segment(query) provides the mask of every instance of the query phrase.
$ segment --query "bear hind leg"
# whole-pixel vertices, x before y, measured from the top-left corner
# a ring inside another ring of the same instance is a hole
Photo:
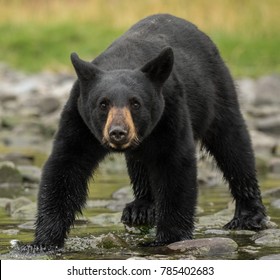
[[[235,116],[228,116],[222,120],[216,121],[209,130],[202,142],[208,152],[213,155],[226,180],[229,184],[230,190],[236,204],[235,213],[233,218],[229,223],[225,225],[225,229],[237,229],[260,230],[267,227],[267,219],[264,206],[262,202],[261,195],[256,175],[255,166],[255,161],[250,139],[244,120],[239,112],[235,112]]]

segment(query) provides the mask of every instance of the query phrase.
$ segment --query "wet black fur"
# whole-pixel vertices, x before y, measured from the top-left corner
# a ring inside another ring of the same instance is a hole
[[[231,229],[260,229],[265,226],[266,217],[256,177],[254,157],[247,129],[241,114],[232,78],[217,49],[210,39],[189,22],[169,15],[156,15],[147,18],[136,24],[91,63],[83,62],[73,53],[72,60],[79,79],[74,85],[67,103],[63,111],[51,154],[44,168],[38,199],[38,214],[34,244],[40,246],[62,246],[77,213],[81,212],[85,204],[87,195],[87,183],[98,164],[111,150],[102,144],[102,132],[106,119],[106,111],[100,111],[98,105],[104,98],[113,106],[129,106],[130,98],[138,98],[141,105],[140,110],[130,111],[139,136],[140,144],[125,151],[129,175],[133,186],[135,200],[126,206],[123,212],[122,220],[125,224],[134,225],[148,224],[157,226],[156,240],[150,245],[159,245],[192,238],[194,227],[194,218],[197,201],[197,190],[195,142],[199,140],[208,152],[214,157],[226,180],[229,184],[230,190],[236,202],[236,209],[234,217],[225,227]]]

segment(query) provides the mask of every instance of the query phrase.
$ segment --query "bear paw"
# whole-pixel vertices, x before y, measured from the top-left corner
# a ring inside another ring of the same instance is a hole
[[[262,213],[256,213],[258,214],[242,216],[238,217],[234,217],[231,221],[224,226],[225,229],[234,230],[253,230],[257,231],[265,229],[268,227],[268,218]]]
[[[137,199],[132,202],[126,205],[126,206],[123,211],[122,218],[121,216],[121,221],[125,224],[129,226],[154,226],[155,224],[155,208],[152,202],[145,200],[141,199]]]

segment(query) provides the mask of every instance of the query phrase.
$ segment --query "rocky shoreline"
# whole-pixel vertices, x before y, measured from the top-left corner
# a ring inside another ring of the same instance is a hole
[[[51,141],[57,127],[61,111],[68,97],[72,86],[75,80],[75,76],[67,73],[59,73],[45,72],[29,75],[12,69],[1,63],[0,66],[0,145],[10,147],[27,147],[31,146],[42,150],[48,154],[51,147]],[[241,108],[249,128],[256,156],[263,164],[264,171],[266,171],[276,175],[280,173],[280,75],[270,75],[261,77],[255,80],[250,78],[245,78],[236,80],[236,86],[240,102]],[[4,155],[0,153],[0,161],[8,160],[17,163],[28,163],[28,158],[21,155],[16,155],[13,153],[9,155]]]
[[[24,196],[9,195],[10,190],[21,189],[27,189],[37,192],[41,174],[41,167],[50,151],[52,139],[57,127],[60,114],[75,79],[72,74],[46,72],[35,74],[26,74],[12,69],[0,63],[0,209],[4,209],[9,217],[23,221],[17,229],[2,229],[0,224],[0,234],[15,236],[22,229],[28,230],[32,228],[36,210],[36,202]],[[235,80],[242,111],[247,122],[256,156],[257,170],[261,176],[280,182],[280,75],[269,75],[256,79],[246,78]],[[230,255],[240,249],[232,239],[227,237],[234,233],[213,228],[230,219],[233,211],[226,209],[216,213],[199,217],[198,222],[198,236],[205,236],[207,240],[200,238],[195,247],[197,251],[191,249],[193,245],[186,242],[169,245],[167,250],[181,253],[187,250],[189,258],[195,258],[205,254],[209,256],[226,250]],[[114,225],[120,226],[119,219],[121,208],[132,199],[130,188],[123,188],[114,194],[111,200],[97,200],[88,202],[88,207],[101,207],[106,208],[115,213],[92,218],[91,223],[103,225],[109,221],[109,226]],[[198,151],[199,186],[210,188],[222,182],[217,174],[212,161],[202,152]],[[257,246],[273,246],[280,247],[280,229],[269,229],[259,234],[254,232],[249,233],[243,232],[242,235],[249,235],[251,242]],[[124,173],[126,167],[123,159],[118,156],[111,156],[101,165],[100,172],[108,174]],[[280,209],[280,183],[263,193],[264,198],[270,200],[270,206],[274,209]],[[118,238],[110,236],[105,241],[114,244],[120,242]],[[70,239],[67,246],[71,249],[78,240]],[[41,155],[46,155],[38,158],[33,153],[34,151]],[[279,254],[272,257],[266,257],[280,259]],[[245,251],[256,250],[245,247]],[[100,247],[105,244],[98,240]],[[205,248],[209,248],[209,253],[205,252]],[[80,242],[88,243],[83,238]],[[201,252],[200,248],[204,248]]]

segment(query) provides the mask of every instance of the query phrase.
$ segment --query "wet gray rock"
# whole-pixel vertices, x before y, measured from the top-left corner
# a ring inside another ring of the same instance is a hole
[[[1,82],[0,95],[1,99],[0,106],[0,110],[1,118],[0,125],[3,129],[0,134],[0,143],[2,142],[6,145],[20,147],[25,147],[37,145],[43,145],[45,137],[52,138],[57,126],[60,113],[63,105],[67,99],[75,78],[72,76],[56,73],[40,73],[32,75],[23,74],[10,69],[7,77],[6,74],[0,73],[0,84]]]
[[[278,188],[275,188],[262,192],[262,196],[265,197],[267,197],[280,198],[280,187],[276,187]]]
[[[1,81],[1,85],[0,96],[2,95],[6,96],[8,95],[12,96],[17,97],[29,94],[30,92],[34,92],[38,89],[40,81],[34,76],[26,76],[22,78],[24,79],[19,80],[15,83],[16,82],[12,83],[7,80],[5,83],[5,81]]]
[[[107,208],[114,212],[119,212],[123,210],[126,204],[130,202],[134,199],[133,196],[131,186],[129,186],[121,188],[112,194],[113,199],[107,200],[91,200],[87,201],[87,207],[94,208],[98,208],[102,207]]]
[[[244,78],[242,79],[236,80],[235,83],[238,95],[239,101],[242,106],[242,107],[250,105],[255,103],[256,99],[256,81],[250,78]]]
[[[0,207],[2,208],[6,208],[6,207],[10,202],[11,204],[12,199],[6,198],[0,198]]]
[[[264,118],[256,120],[256,128],[261,131],[268,133],[277,134],[275,135],[280,135],[280,113],[279,115],[273,116],[271,116]],[[280,100],[280,95],[279,98]]]
[[[246,253],[252,255],[260,254],[259,253],[259,247],[250,246],[247,246],[243,247],[239,247],[238,250],[239,253]]]
[[[106,249],[119,248],[124,248],[128,247],[128,244],[122,238],[117,235],[113,233],[107,233],[109,234],[102,235],[97,238],[97,247]]]
[[[198,184],[201,186],[207,186],[209,187],[214,186],[222,182],[222,178],[221,173],[217,167],[212,159],[212,158],[207,157],[203,158],[203,157],[197,162],[198,172],[197,176]]]
[[[264,256],[258,259],[263,260],[280,260],[280,254],[272,254],[270,255]]]
[[[234,236],[252,236],[256,233],[255,231],[247,230],[232,230],[214,229],[208,229],[204,231],[204,234],[213,235],[218,235],[223,236],[227,235]]]
[[[134,256],[132,257],[125,259],[127,260],[146,260],[149,258],[141,257]]]
[[[116,212],[118,213],[105,213],[97,215],[89,219],[90,222],[97,225],[101,225],[105,227],[108,226],[118,225],[122,225],[121,221],[121,217],[122,213],[120,212]]]
[[[268,229],[266,230],[260,231],[260,232],[251,237],[251,238],[255,243],[255,244],[264,246],[269,247],[280,247],[280,229]]]
[[[264,76],[260,78],[256,81],[256,92],[255,90],[256,96],[255,105],[259,106],[257,105],[272,104],[270,105],[280,104],[280,76],[278,75],[272,75],[268,76]]]
[[[10,229],[6,230],[2,230],[1,232],[6,235],[17,235],[19,232],[19,230],[15,229]]]
[[[205,238],[193,240],[186,240],[178,242],[177,242],[167,245],[167,248],[171,250],[172,251],[181,252],[191,252],[195,255],[216,255],[216,256],[225,254],[229,254],[234,252],[237,250],[238,246],[236,242],[229,238],[224,238],[218,237],[216,238]]]
[[[88,200],[86,203],[86,207],[89,208],[108,208],[111,203],[114,203],[114,200],[107,200],[103,199],[105,200]]]
[[[35,226],[34,221],[28,221],[28,222],[18,225],[18,228],[28,230],[34,230],[35,228]]]
[[[103,160],[100,164],[99,170],[101,174],[119,174],[125,172],[126,172],[127,168],[125,160],[123,155],[119,154],[112,154],[108,156],[107,156],[104,162]]]
[[[22,177],[25,182],[35,183],[39,183],[41,178],[41,169],[35,166],[19,165],[21,166],[17,166],[18,169]]]
[[[19,197],[13,200],[10,200],[5,206],[6,212],[7,210],[8,215],[12,216],[17,210],[27,205],[29,205],[33,202],[31,200],[25,197]]]
[[[112,194],[112,198],[113,198],[112,202],[107,206],[107,208],[115,212],[119,212],[123,210],[126,204],[134,200],[134,199],[131,186],[127,186],[118,190]]]
[[[130,202],[131,201],[133,201],[129,199],[124,201],[122,200],[113,200],[112,203],[107,206],[107,208],[111,210],[111,211],[118,212],[123,211],[124,208],[126,204]]]
[[[112,198],[117,200],[126,201],[128,202],[134,199],[133,198],[132,190],[131,186],[128,186],[121,188],[112,194]]]
[[[22,177],[20,173],[13,162],[7,161],[2,161],[4,162],[0,162],[0,187],[3,186],[10,187],[17,186],[17,187],[21,185],[22,181]]]
[[[279,115],[280,114],[280,110],[279,106],[274,106],[274,107],[270,105],[264,105],[260,107],[250,107],[247,111],[247,112],[250,116],[255,118],[258,119],[270,117]]]
[[[269,171],[274,174],[278,174],[280,177],[280,158],[272,158],[269,162]]]
[[[34,156],[30,155],[25,155],[20,153],[12,152],[14,153],[9,153],[4,155],[0,155],[0,162],[1,160],[6,161],[10,161],[14,163],[16,165],[32,165],[34,162]]]
[[[81,251],[90,249],[97,248],[97,242],[96,237],[78,238],[80,237],[71,237],[73,238],[68,238],[65,243],[65,250],[68,251]]]
[[[250,230],[231,230],[230,233],[232,235],[238,235],[251,236],[255,234],[257,232]]]
[[[106,249],[104,250],[114,249],[127,248],[128,246],[127,242],[124,240],[119,236],[113,233],[109,233],[107,234],[103,234],[99,236],[93,236],[81,238],[77,237],[73,238],[68,238],[66,241],[65,246],[65,250],[70,251],[79,251],[95,249],[95,250],[100,249]]]
[[[202,216],[198,218],[198,223],[197,227],[200,228],[218,227],[221,228],[232,219],[233,215],[233,210],[231,209],[225,209],[211,215]]]
[[[61,109],[61,104],[59,99],[55,97],[49,96],[51,97],[43,97],[40,101],[38,105],[38,110],[39,108],[40,115],[47,115],[55,112]]]
[[[17,210],[13,212],[11,216],[16,219],[21,220],[35,220],[36,216],[37,208],[37,204],[35,203],[31,203],[17,209]]]
[[[215,229],[209,229],[204,232],[205,234],[214,235],[229,235],[230,233],[231,232],[227,230]]]
[[[250,133],[251,138],[253,146],[255,152],[258,157],[261,155],[268,156],[268,155],[271,156],[274,150],[278,143],[276,138],[269,136],[261,132],[255,130],[251,130]]]
[[[280,199],[279,199],[272,201],[271,205],[275,208],[280,209]]]

